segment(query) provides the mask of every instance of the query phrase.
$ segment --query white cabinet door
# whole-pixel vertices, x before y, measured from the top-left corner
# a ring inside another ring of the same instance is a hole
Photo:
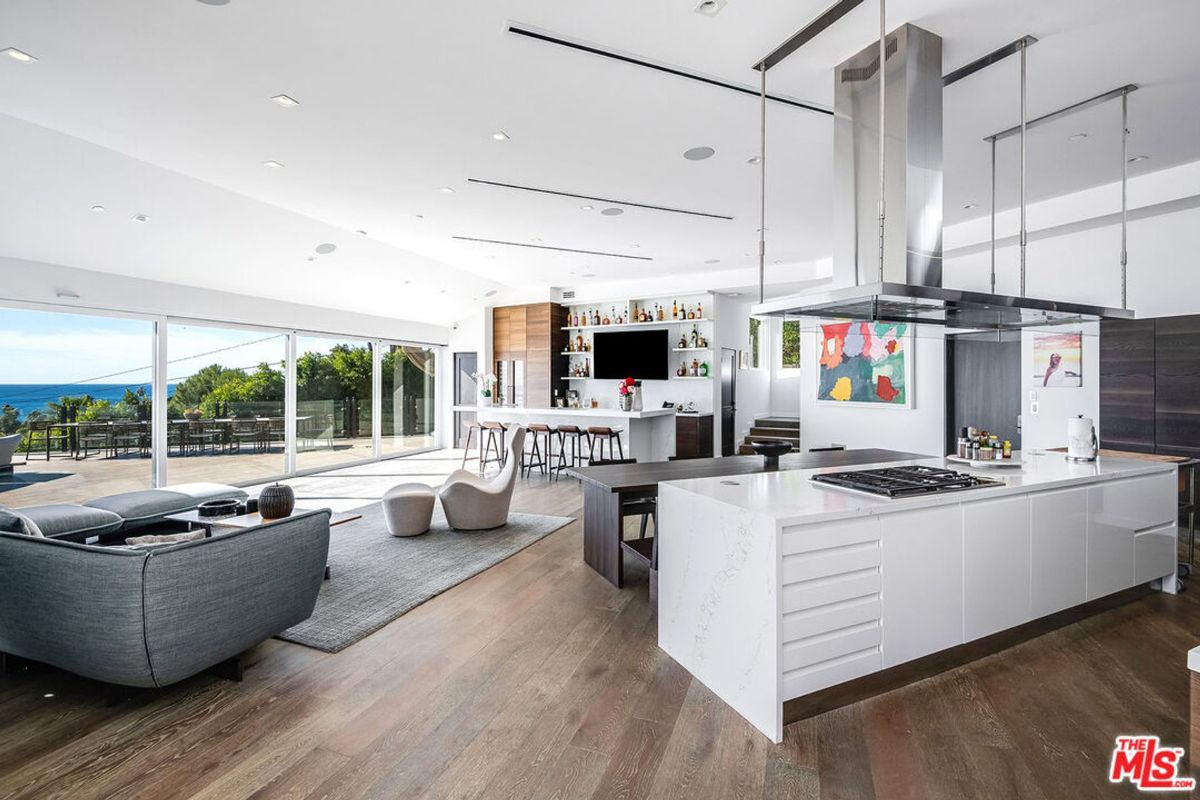
[[[1039,618],[1083,603],[1087,598],[1086,586],[1087,546],[1087,488],[1080,488],[1039,493],[1031,496],[1031,596],[1032,618]]]
[[[1177,568],[1177,525],[1172,523],[1161,527],[1137,533],[1135,537],[1135,582],[1139,585],[1174,573]]]
[[[1176,473],[1172,471],[1132,479],[1115,481],[1088,488],[1088,530],[1087,597],[1091,600],[1128,588],[1138,583],[1135,533],[1174,524],[1177,511]],[[1153,546],[1154,539],[1143,543],[1143,564],[1148,571],[1151,563],[1157,568],[1162,559],[1162,548]],[[1161,574],[1169,574],[1169,568]]]
[[[962,643],[962,513],[960,505],[881,516],[881,597],[883,609],[883,666],[888,667]]]
[[[1031,618],[1030,595],[1030,500],[1027,495],[1009,498],[968,503],[964,507],[964,641],[970,641],[1024,623]]]

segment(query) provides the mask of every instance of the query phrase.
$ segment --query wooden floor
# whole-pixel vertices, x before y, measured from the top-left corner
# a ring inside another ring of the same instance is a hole
[[[1186,746],[1188,687],[1185,651],[1200,642],[1200,593],[1153,595],[946,674],[788,727],[783,745],[772,745],[655,646],[655,618],[646,605],[646,573],[629,566],[630,586],[618,591],[581,564],[581,527],[577,522],[429,602],[340,654],[330,655],[273,639],[256,649],[240,685],[204,675],[160,691],[117,690],[46,668],[0,677],[0,798],[585,798],[1085,798],[1138,796],[1129,786],[1111,786],[1105,775],[1115,735],[1157,733],[1167,744]],[[517,510],[580,516],[581,493],[575,483],[522,482],[515,500]],[[374,465],[308,482],[309,500],[323,486],[346,502],[397,479]],[[430,475],[458,464],[439,455],[404,460],[415,473]]]

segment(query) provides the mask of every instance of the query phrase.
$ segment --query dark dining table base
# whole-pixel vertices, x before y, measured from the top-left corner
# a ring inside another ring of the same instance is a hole
[[[573,469],[568,472],[582,480],[584,495],[584,562],[618,588],[623,587],[623,555],[621,544],[623,533],[622,505],[632,498],[657,497],[659,482],[664,481],[751,474],[767,471],[760,456],[734,456],[729,457],[607,465]],[[782,459],[779,469],[783,470],[862,465],[925,458],[930,456],[904,452],[872,448],[868,449],[815,452],[786,455]]]

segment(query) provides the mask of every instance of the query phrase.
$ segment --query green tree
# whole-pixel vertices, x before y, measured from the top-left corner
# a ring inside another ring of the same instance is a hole
[[[801,367],[800,324],[799,320],[784,320],[781,327],[781,360],[780,367],[785,368],[797,368]]]
[[[19,410],[10,404],[6,403],[0,409],[0,435],[10,435],[18,431],[22,423]]]
[[[198,408],[210,415],[214,411],[215,401],[209,399],[214,390],[226,383],[244,380],[245,374],[241,370],[225,367],[219,364],[213,364],[203,368],[176,385],[168,404],[168,415],[173,418],[179,418],[187,408]]]

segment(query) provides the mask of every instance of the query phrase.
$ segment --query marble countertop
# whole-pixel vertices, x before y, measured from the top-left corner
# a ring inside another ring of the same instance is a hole
[[[704,496],[739,509],[774,519],[781,525],[805,524],[967,502],[1023,493],[1090,484],[1119,479],[1175,471],[1175,465],[1138,460],[1101,457],[1095,462],[1085,463],[1069,462],[1061,453],[1035,452],[1023,454],[1021,469],[974,469],[939,458],[917,459],[880,464],[795,470],[665,482],[660,485]],[[890,499],[833,488],[811,482],[809,478],[815,473],[865,469],[908,464],[942,467],[1002,481],[1003,486],[931,494],[912,498]]]
[[[521,407],[486,405],[481,406],[471,405],[454,405],[451,410],[459,412],[474,412],[484,417],[493,416],[520,417],[565,416],[602,418],[643,419],[675,415],[675,408],[656,408],[639,411],[624,411],[613,408],[586,408],[576,409],[552,407]]]

